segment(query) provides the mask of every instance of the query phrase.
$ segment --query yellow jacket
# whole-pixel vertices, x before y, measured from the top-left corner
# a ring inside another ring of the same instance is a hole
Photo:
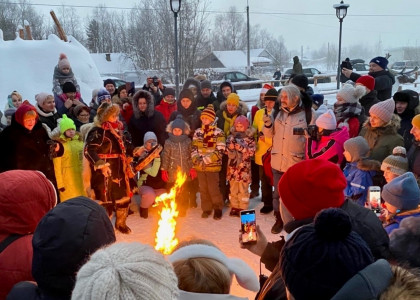
[[[262,157],[272,145],[272,137],[265,137],[262,139],[259,138],[259,136],[263,136],[262,132],[263,126],[264,128],[263,116],[265,112],[265,108],[261,108],[263,109],[260,109],[256,112],[254,117],[253,126],[256,130],[256,142],[257,148],[255,154],[255,163],[262,166]]]

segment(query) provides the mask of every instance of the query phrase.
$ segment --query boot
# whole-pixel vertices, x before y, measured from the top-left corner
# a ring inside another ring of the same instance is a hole
[[[280,215],[280,212],[276,211],[274,213],[276,220],[275,224],[273,225],[271,229],[271,233],[275,234],[279,234],[282,231],[283,227],[283,222]]]
[[[216,209],[214,211],[213,219],[216,220],[220,220],[222,217],[222,210]]]
[[[128,212],[128,208],[117,208],[116,211],[116,216],[115,229],[119,231],[124,234],[128,234],[131,233],[131,229],[126,225],[126,221]]]
[[[148,208],[144,208],[140,207],[140,217],[146,219],[148,218]]]

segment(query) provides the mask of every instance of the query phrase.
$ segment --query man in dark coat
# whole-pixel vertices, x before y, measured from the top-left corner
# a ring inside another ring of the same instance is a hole
[[[236,92],[232,84],[228,81],[223,81],[225,82],[222,82],[217,93],[217,99],[213,102],[213,106],[216,113],[220,108],[221,103],[226,100],[229,94],[232,93],[236,93]]]
[[[201,111],[210,104],[214,104],[212,103],[217,100],[212,90],[212,86],[210,81],[209,80],[205,80],[200,83],[200,90],[198,94],[196,99],[197,101],[197,108]]]
[[[411,122],[416,113],[415,114],[415,109],[419,103],[419,95],[416,91],[410,90],[403,90],[394,94],[393,98],[395,102],[395,112],[401,119],[401,126],[398,132],[404,139],[404,146],[406,149],[410,149],[413,139],[413,135],[410,133],[412,126]]]
[[[387,70],[388,60],[384,57],[379,56],[372,59],[369,64],[369,75],[375,78],[375,89],[378,93],[377,96],[380,101],[383,101],[391,98],[392,92],[392,87],[395,82],[395,77]],[[356,73],[349,69],[343,68],[342,73],[351,80],[355,82],[362,76]]]
[[[299,58],[300,57],[296,56],[292,58],[294,63],[293,62],[292,74],[290,75],[296,75],[303,74],[302,64],[300,63]]]

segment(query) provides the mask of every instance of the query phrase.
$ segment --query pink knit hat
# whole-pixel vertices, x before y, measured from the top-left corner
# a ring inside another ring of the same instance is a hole
[[[387,123],[391,120],[394,113],[395,107],[395,102],[391,97],[390,99],[380,102],[372,106],[369,111],[370,114],[373,114],[380,118],[380,119],[386,123]]]
[[[248,129],[249,125],[249,121],[246,117],[241,115],[242,116],[239,116],[235,119],[234,124],[235,125],[239,123],[239,124],[243,124],[241,125],[246,129]]]

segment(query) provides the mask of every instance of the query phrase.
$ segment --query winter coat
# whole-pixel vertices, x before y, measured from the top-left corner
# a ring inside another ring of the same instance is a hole
[[[344,142],[349,139],[349,134],[346,127],[337,128],[337,130],[327,136],[322,136],[320,140],[318,141],[308,138],[306,144],[306,159],[320,159],[327,160],[333,163],[340,165],[343,160],[343,154],[344,150],[343,146]]]
[[[164,89],[162,90],[159,88],[157,88],[156,93],[154,92],[152,87],[150,87],[146,84],[143,85],[142,90],[148,91],[152,96],[153,98],[153,102],[154,106],[159,105],[162,99],[162,96]]]
[[[80,88],[76,79],[71,68],[70,71],[68,74],[63,74],[59,68],[57,64],[54,69],[53,78],[53,87],[52,91],[53,93],[58,95],[59,96],[63,93],[62,88],[63,85],[67,82],[71,82],[76,88],[76,92],[80,92]]]
[[[391,266],[385,259],[380,259],[366,267],[360,271],[344,284],[341,288],[330,300],[364,300],[379,299],[381,294],[391,285],[394,275],[392,271]],[[397,299],[398,295],[394,298],[388,298],[391,299]]]
[[[203,300],[246,300],[249,298],[245,298],[232,295],[228,294],[218,294],[198,293],[187,292],[180,289],[179,300],[194,300],[198,299]]]
[[[307,123],[305,109],[302,103],[291,112],[286,111],[283,107],[278,114],[270,127],[264,126],[262,131],[265,137],[272,138],[273,144],[271,152],[271,167],[276,170],[282,172],[286,172],[289,167],[301,161],[305,158],[305,146],[306,140],[304,135],[293,135],[293,128],[307,128],[308,124]],[[312,116],[310,124],[314,124],[314,110],[312,110]]]
[[[230,130],[237,116],[244,115],[242,116],[247,116],[248,108],[245,102],[241,101],[239,101],[239,105],[237,109],[233,114],[229,114],[227,110],[227,105],[226,101],[225,101],[221,103],[220,108],[216,113],[217,121],[217,126],[224,131],[226,137],[230,134]]]
[[[0,158],[0,172],[19,169],[24,170],[37,170],[42,172],[54,185],[56,187],[56,181],[53,162],[49,157],[51,140],[43,127],[41,122],[38,120],[31,132],[21,125],[15,120],[13,115],[11,125],[5,128],[0,134]],[[63,155],[64,149],[63,145],[58,142],[59,146],[59,151],[54,153],[58,157]]]
[[[226,99],[223,95],[223,94],[220,87],[219,90],[216,95],[216,101],[213,102],[213,106],[216,113],[218,113],[216,112],[221,109],[220,108],[221,103],[225,101]],[[231,87],[231,91],[234,93],[236,93],[234,87],[230,81],[225,81],[220,85],[226,85]]]
[[[165,124],[168,124],[171,114],[175,111],[177,111],[177,104],[176,102],[170,103],[166,102],[164,98],[160,103],[160,104],[155,107],[155,110],[160,112],[163,116],[165,120]]]
[[[200,93],[198,93],[196,100],[197,104],[197,108],[201,111],[205,108],[210,104],[213,104],[217,99],[213,92],[212,92],[208,98],[204,98],[204,96]]]
[[[415,140],[407,153],[407,157],[409,165],[409,171],[413,172],[416,176],[418,178],[420,178],[420,142],[416,141]]]
[[[416,114],[415,110],[419,103],[419,96],[416,91],[408,90],[404,90],[399,93],[409,94],[409,101],[407,107],[402,114],[398,114],[395,109],[395,113],[401,118],[400,127],[398,133],[403,137],[404,141],[404,146],[407,150],[410,149],[414,136],[410,132],[412,128],[412,124],[411,122],[413,118]]]
[[[368,245],[375,259],[383,258],[387,260],[390,256],[389,245],[389,237],[383,227],[381,222],[374,212],[369,209],[358,205],[349,199],[346,199],[340,208],[347,212],[351,219],[353,231],[357,232]],[[286,241],[283,239],[275,242],[269,242],[261,257],[261,261],[268,270],[272,271],[279,261],[280,256],[280,252]],[[313,222],[313,218],[309,218],[302,220],[294,220],[284,225],[284,230],[289,234],[299,227]]]
[[[107,245],[115,242],[115,234],[111,223],[103,208],[90,199],[83,197],[79,197],[62,203],[49,212],[40,222],[33,236],[33,256],[32,273],[36,282],[22,282],[14,286],[7,299],[12,300],[26,299],[37,300],[69,300],[76,280],[76,273],[96,250]],[[57,225],[61,228],[60,234],[57,234]]]
[[[293,61],[294,61],[292,70],[292,74],[299,75],[299,74],[303,74],[302,64],[300,62],[298,57],[296,55],[294,58],[293,56]]]
[[[14,284],[26,280],[33,280],[32,273],[32,236],[38,223],[45,214],[56,205],[56,193],[53,187],[46,177],[40,173],[35,171],[14,170],[0,174],[0,243],[9,236],[14,234],[22,236],[8,245],[0,254],[0,299],[5,299]],[[16,183],[27,183],[30,182],[30,185],[18,184]]]
[[[364,109],[365,116],[369,117],[370,116],[369,111],[371,107],[375,104],[379,103],[380,101],[377,97],[377,91],[375,90],[370,91],[370,92],[359,99],[359,103],[361,104]]]
[[[84,144],[82,139],[77,133],[72,139],[68,138],[63,135],[59,138],[64,147],[64,152],[63,156],[55,158],[53,160],[58,189],[60,194],[60,200],[63,201],[79,196],[86,196],[83,188],[82,171],[83,152]],[[60,190],[64,188],[64,191]]]
[[[161,163],[161,159],[162,158],[158,157],[154,159],[153,159],[152,163],[149,164],[145,169],[141,170],[140,171],[139,178],[137,181],[137,187],[142,187],[140,186],[145,185],[149,186],[146,181],[150,181],[151,178],[156,178],[160,170]],[[161,180],[161,177],[158,178],[160,180],[162,184],[157,188],[163,188],[165,187],[165,183]],[[152,186],[150,187],[154,188],[156,187]]]
[[[134,95],[133,100],[133,115],[130,120],[128,124],[128,130],[132,137],[132,142],[135,147],[143,145],[143,139],[146,132],[151,131],[155,133],[157,137],[159,144],[164,145],[165,141],[167,137],[165,130],[166,122],[163,115],[158,111],[154,110],[154,105],[153,98],[151,94],[143,91],[139,91]],[[145,112],[141,112],[138,107],[138,102],[139,98],[146,98],[147,108]]]
[[[367,74],[375,78],[375,85],[374,90],[378,91],[377,92],[377,98],[381,101],[387,100],[387,99],[391,98],[392,94],[392,87],[395,82],[395,77],[387,70],[380,70],[382,71],[374,72],[370,72]],[[358,81],[357,80],[361,75],[354,72],[352,72],[350,76],[350,79],[354,82]]]
[[[214,125],[209,125],[205,126],[203,125],[195,131],[192,142],[192,148],[191,155],[193,166],[197,171],[204,172],[220,172],[222,163],[222,158],[225,151],[226,144],[225,143],[225,136],[222,130],[218,128]]]
[[[272,138],[266,137],[264,135],[262,131],[264,126],[263,117],[265,113],[265,109],[261,109],[256,112],[252,126],[257,130],[257,142],[255,156],[255,162],[256,164],[261,166],[263,165],[262,158],[262,157],[268,150],[272,145]],[[265,138],[262,139],[258,138],[261,136]]]
[[[419,217],[420,215],[420,207],[417,208],[412,210],[399,212],[394,215],[388,220],[387,221],[384,227],[388,235],[394,230],[399,228],[401,221],[406,218],[411,217]]]
[[[166,140],[163,151],[161,155],[162,162],[161,163],[161,170],[165,170],[168,172],[169,178],[168,182],[173,183],[176,179],[176,175],[178,167],[179,167],[182,173],[188,174],[192,167],[191,154],[191,140],[188,135],[184,134],[180,136],[175,136],[171,133],[169,133],[169,138]],[[170,125],[168,125],[168,130],[172,131]]]
[[[177,111],[173,112],[169,118],[169,122],[172,122],[178,115],[182,115],[182,119],[188,124],[190,128],[190,132],[189,137],[192,139],[194,133],[196,129],[201,127],[201,121],[200,117],[201,115],[201,111],[197,109],[197,106],[195,98],[192,102],[190,106],[186,109],[182,106],[180,98],[177,102]]]
[[[95,200],[99,200],[105,202],[112,202],[120,200],[123,202],[130,197],[130,188],[128,175],[126,171],[127,155],[132,155],[132,148],[121,132],[121,130],[116,129],[113,131],[107,127],[108,121],[100,125],[97,124],[89,131],[84,148],[84,155],[89,163],[90,177],[90,187],[94,190],[95,196]],[[111,176],[107,179],[102,173],[100,168],[108,163],[111,170]]]
[[[234,127],[231,129],[231,133],[226,140],[226,151],[228,155],[227,173],[227,177],[226,177],[228,181],[235,181],[245,183],[251,183],[251,160],[254,155],[256,146],[255,145],[255,134],[256,130],[252,127],[248,128],[245,132],[237,132]],[[234,146],[239,145],[239,149],[229,149],[230,144]]]
[[[400,121],[398,116],[394,114],[390,122],[384,126],[375,128],[371,126],[369,120],[366,121],[359,135],[365,138],[368,143],[370,150],[369,154],[369,158],[381,162],[388,156],[392,154],[393,149],[397,146],[404,146],[404,140],[397,132],[400,126]]]
[[[42,110],[39,106],[40,105],[36,104],[35,107],[39,116],[39,121],[42,123],[47,125],[50,129],[52,131],[58,127],[58,120],[62,117],[60,116],[62,115],[58,114],[56,109],[52,112],[47,113]]]
[[[348,163],[345,167],[343,171],[347,181],[347,186],[345,190],[345,196],[355,202],[361,206],[364,206],[367,198],[368,187],[373,185],[373,179],[377,174],[381,174],[380,171],[380,164],[378,161],[366,159],[363,159],[357,162]]]

